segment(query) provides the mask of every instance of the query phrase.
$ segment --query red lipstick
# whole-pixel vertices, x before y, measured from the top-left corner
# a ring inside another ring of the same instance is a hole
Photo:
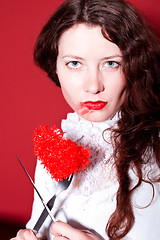
[[[92,101],[87,101],[82,103],[82,107],[85,107],[89,110],[100,110],[104,108],[107,104],[109,102],[98,101],[94,102]]]

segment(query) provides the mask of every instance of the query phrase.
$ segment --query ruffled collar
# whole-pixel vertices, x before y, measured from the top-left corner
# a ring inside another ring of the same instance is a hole
[[[102,132],[107,129],[111,127],[116,125],[116,123],[118,120],[118,113],[111,119],[101,122],[93,122],[83,119],[82,120],[76,112],[72,113],[68,113],[67,115],[67,119],[63,120],[62,119],[61,127],[65,135],[66,133],[67,135],[67,137],[74,141],[78,141],[80,139],[84,136],[89,136],[95,138],[95,136],[97,136],[99,141],[104,143],[104,139],[102,137]]]
[[[81,193],[88,195],[97,191],[101,191],[109,188],[117,183],[116,175],[116,171],[114,165],[113,152],[113,148],[110,139],[111,134],[110,130],[106,131],[104,135],[103,134],[104,130],[108,129],[114,126],[115,128],[118,117],[117,113],[113,118],[103,122],[91,122],[84,119],[80,119],[77,113],[73,113],[69,113],[66,120],[62,120],[62,129],[66,137],[72,140],[81,144],[90,149],[91,156],[90,159],[90,164],[85,171],[82,171],[75,176],[74,182],[77,193]]]

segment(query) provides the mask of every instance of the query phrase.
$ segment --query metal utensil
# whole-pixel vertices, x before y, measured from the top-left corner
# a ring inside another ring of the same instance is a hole
[[[56,198],[60,193],[68,188],[72,180],[73,176],[73,174],[68,178],[64,179],[63,181],[59,182],[58,183],[57,189],[55,195],[48,201],[47,205],[50,210],[52,209]],[[48,213],[46,209],[44,207],[44,209],[41,214],[38,220],[33,229],[34,230],[38,232],[43,223],[48,215]]]
[[[25,172],[33,186],[39,197],[41,201],[44,206],[45,209],[49,215],[53,222],[55,222],[56,221],[51,212],[49,208],[41,196],[36,186],[35,185],[35,184],[27,171],[21,161],[17,155],[17,158]]]

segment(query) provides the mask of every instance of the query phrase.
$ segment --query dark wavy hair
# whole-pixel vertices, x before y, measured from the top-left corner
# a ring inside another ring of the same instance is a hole
[[[111,216],[106,227],[107,233],[110,239],[119,239],[124,237],[130,230],[134,223],[134,216],[131,201],[131,197],[133,190],[139,186],[143,180],[142,168],[143,164],[150,162],[153,155],[160,168],[160,139],[159,137],[160,127],[160,45],[159,40],[155,34],[135,7],[123,0],[68,0],[63,3],[51,17],[42,30],[38,38],[35,48],[34,56],[36,64],[41,67],[56,84],[60,86],[58,78],[56,74],[56,61],[58,53],[58,43],[62,33],[76,24],[84,23],[90,26],[101,26],[103,36],[118,46],[122,52],[123,58],[123,69],[126,79],[126,94],[124,102],[121,107],[120,112],[120,118],[118,122],[118,128],[112,131],[115,163],[117,171],[117,176],[119,183],[119,188],[117,194],[117,204],[115,212]],[[131,190],[131,181],[129,171],[131,167],[135,167],[139,180],[137,185]],[[160,181],[158,178],[152,181]]]

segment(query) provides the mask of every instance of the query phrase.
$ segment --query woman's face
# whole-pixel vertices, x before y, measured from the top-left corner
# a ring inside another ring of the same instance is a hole
[[[122,105],[125,93],[125,77],[122,70],[122,54],[117,45],[104,38],[101,32],[101,28],[98,26],[94,27],[90,27],[85,24],[78,24],[63,33],[59,41],[58,49],[57,66],[56,70],[64,97],[67,102],[73,110],[77,112],[80,116],[87,120],[97,122],[106,120],[114,115],[120,107]]]

